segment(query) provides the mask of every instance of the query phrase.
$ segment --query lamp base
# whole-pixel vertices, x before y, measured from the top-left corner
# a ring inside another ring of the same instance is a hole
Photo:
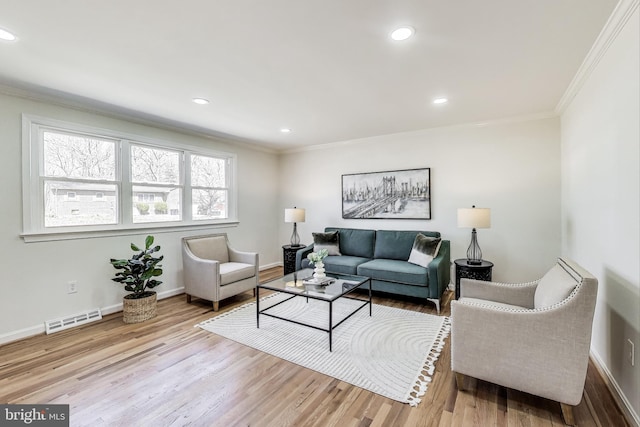
[[[473,228],[472,231],[471,241],[469,246],[467,250],[467,265],[482,265],[482,252],[478,244],[477,239],[477,233],[475,228]]]

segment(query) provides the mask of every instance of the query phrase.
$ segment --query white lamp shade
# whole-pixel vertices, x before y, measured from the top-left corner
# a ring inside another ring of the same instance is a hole
[[[305,222],[305,209],[297,208],[288,208],[286,209],[285,210],[285,216],[284,221],[287,223],[292,223]]]
[[[491,228],[490,208],[473,208],[459,208],[457,212],[457,220],[458,228]]]

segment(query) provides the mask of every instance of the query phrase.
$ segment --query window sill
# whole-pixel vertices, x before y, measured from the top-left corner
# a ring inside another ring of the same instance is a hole
[[[138,224],[134,227],[126,228],[118,228],[103,230],[75,230],[55,231],[39,232],[33,233],[25,232],[20,235],[26,243],[81,239],[119,236],[137,234],[152,234],[174,232],[188,230],[201,230],[214,228],[235,227],[239,224],[239,220],[228,220],[223,222],[208,222],[174,225],[142,224]]]

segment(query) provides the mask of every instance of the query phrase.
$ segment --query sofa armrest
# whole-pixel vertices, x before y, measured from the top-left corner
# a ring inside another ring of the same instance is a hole
[[[306,259],[307,255],[312,252],[314,248],[314,244],[311,244],[301,249],[296,252],[296,256],[295,267],[296,271],[297,271],[301,269],[301,264],[303,259]]]
[[[525,308],[534,308],[534,296],[538,281],[518,284],[491,282],[465,278],[460,278],[460,297],[474,298],[508,304]]]
[[[450,280],[450,270],[451,266],[450,255],[450,242],[447,240],[443,240],[440,247],[438,254],[428,265],[429,288],[428,290],[429,298],[440,299],[441,296],[448,287]]]

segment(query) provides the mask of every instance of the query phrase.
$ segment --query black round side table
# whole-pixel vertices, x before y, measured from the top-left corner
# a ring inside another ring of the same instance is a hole
[[[486,281],[491,281],[492,277],[492,269],[494,265],[491,261],[482,260],[481,264],[477,265],[468,264],[466,258],[464,259],[457,259],[454,261],[456,268],[455,298],[458,299],[460,296],[460,278],[467,278]]]
[[[284,273],[285,275],[290,273],[295,272],[296,254],[297,251],[304,248],[306,246],[304,245],[295,246],[289,245],[282,246],[283,250],[283,257]]]

